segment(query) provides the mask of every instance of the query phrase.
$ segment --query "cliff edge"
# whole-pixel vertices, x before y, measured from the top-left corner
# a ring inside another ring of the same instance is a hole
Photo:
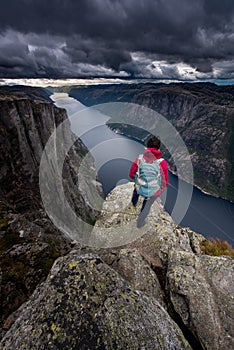
[[[82,247],[77,244],[73,251],[56,260],[46,281],[35,290],[32,296],[13,316],[16,320],[1,342],[1,349],[109,349],[206,349],[210,350],[233,349],[233,259],[224,256],[214,257],[201,254],[199,242],[205,238],[187,229],[182,229],[175,224],[159,202],[154,202],[146,228],[137,229],[135,223],[139,208],[133,209],[130,203],[132,184],[125,184],[115,188],[107,198],[100,217],[94,228],[93,237],[102,236],[105,228],[110,228],[114,236],[118,227],[122,227],[123,237],[130,236],[129,243],[123,246],[114,248]],[[112,240],[110,232],[108,239]]]

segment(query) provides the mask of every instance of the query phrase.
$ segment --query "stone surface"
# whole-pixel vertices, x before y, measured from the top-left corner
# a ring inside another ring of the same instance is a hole
[[[172,251],[169,256],[169,260],[167,276],[168,285],[167,286],[171,300],[177,313],[178,313],[194,335],[198,337],[204,349],[214,350],[225,349],[234,349],[234,280],[233,259],[228,257],[214,257],[203,255],[198,256],[188,252]]]
[[[159,258],[165,263],[169,252],[173,249],[183,250],[192,252],[190,238],[191,234],[189,234],[190,230],[181,228],[175,224],[170,216],[165,212],[159,198],[155,201],[148,216],[146,225],[139,230],[136,226],[136,222],[142,203],[141,197],[135,209],[131,203],[131,198],[133,187],[133,183],[128,183],[117,187],[106,197],[100,217],[96,223],[90,239],[90,245],[97,247],[109,247],[120,246],[125,244],[129,244],[133,247],[137,247],[146,257]]]
[[[103,251],[99,252],[100,255],[105,262],[112,268],[123,278],[136,290],[144,292],[145,294],[155,298],[162,305],[166,307],[163,298],[164,298],[164,294],[160,285],[160,283],[156,275],[144,258],[141,255],[137,249],[124,248],[119,250]]]
[[[156,288],[160,293],[153,296],[162,303],[161,294],[169,309],[174,308],[174,316],[179,315],[184,325],[191,333],[202,349],[216,349],[213,344],[214,338],[217,348],[233,349],[233,300],[234,296],[233,289],[233,259],[226,257],[212,257],[201,254],[200,243],[204,240],[203,236],[194,232],[187,228],[181,228],[174,223],[171,218],[163,209],[159,201],[155,202],[149,215],[147,225],[143,231],[136,228],[136,220],[141,204],[135,210],[129,202],[133,184],[129,183],[116,187],[110,194],[106,200],[101,217],[94,228],[98,231],[98,227],[121,227],[126,237],[129,233],[131,241],[128,245],[133,251],[135,256],[138,252],[157,275],[161,288]],[[139,269],[130,258],[133,253],[126,248],[109,255],[109,261],[105,260],[128,281],[134,280],[134,268],[136,273]],[[141,281],[147,286],[147,279],[142,278],[140,273],[136,280]],[[129,219],[131,226],[125,226]],[[139,257],[137,264],[141,264]]]
[[[2,276],[2,271],[0,268],[0,299],[1,297],[1,290]]]
[[[190,349],[179,328],[171,319],[161,305],[155,300],[134,289],[122,279],[114,270],[109,267],[95,254],[80,255],[77,251],[56,261],[47,280],[41,287],[37,288],[29,301],[21,307],[19,317],[3,339],[1,343],[1,349],[64,349],[153,349]]]
[[[53,179],[53,183],[48,183],[48,196],[45,200],[49,201],[49,197],[53,193],[52,200],[54,207],[56,204],[63,212],[64,201],[59,190],[57,169],[60,152],[57,150],[62,143],[65,148],[68,143],[72,145],[65,159],[63,167],[63,183],[65,196],[69,203],[80,215],[84,220],[94,221],[96,212],[85,203],[90,201],[84,190],[81,195],[81,192],[76,183],[85,182],[86,178],[78,179],[77,175],[81,161],[87,150],[83,143],[75,138],[74,134],[71,131],[66,112],[64,109],[58,108],[51,103],[39,100],[32,100],[26,97],[20,97],[13,94],[0,92],[0,130],[2,136],[0,140],[0,190],[1,200],[5,200],[17,212],[24,213],[34,209],[38,210],[42,206],[39,185],[39,168],[43,150],[52,133],[56,130],[53,140],[53,149],[46,155],[50,160],[50,169],[44,169],[41,173],[41,181],[48,181],[49,175]],[[97,184],[89,182],[85,188],[90,188],[88,192],[96,188]],[[92,159],[90,159],[89,166],[89,171],[92,164]]]

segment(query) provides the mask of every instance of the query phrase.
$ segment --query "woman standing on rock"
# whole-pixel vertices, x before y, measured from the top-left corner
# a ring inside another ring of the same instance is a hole
[[[140,195],[144,198],[141,210],[137,220],[137,227],[139,228],[144,226],[151,207],[154,202],[161,194],[165,189],[168,184],[168,164],[162,157],[162,153],[159,148],[160,148],[161,142],[159,138],[153,135],[147,142],[147,147],[143,153],[136,158],[131,167],[129,175],[135,182],[132,198],[132,203],[134,207],[136,206]]]

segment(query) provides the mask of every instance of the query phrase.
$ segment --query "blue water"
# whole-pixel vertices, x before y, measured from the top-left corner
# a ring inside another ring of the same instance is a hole
[[[93,155],[95,159],[95,163],[99,180],[102,184],[104,193],[106,196],[116,185],[130,180],[128,175],[131,164],[137,155],[143,151],[143,146],[139,143],[126,137],[117,134],[110,130],[105,124],[108,118],[95,111],[90,111],[87,113],[77,113],[75,118],[71,118],[71,125],[73,132],[80,134],[81,129],[85,131],[82,135],[81,138]],[[186,214],[183,219],[179,224],[183,227],[189,227],[193,230],[202,234],[207,237],[217,237],[234,245],[234,204],[228,201],[205,194],[197,188],[193,187],[193,192],[190,204]],[[178,178],[170,172],[169,177],[169,185],[167,191],[162,195],[162,199],[165,209],[171,214],[177,197],[178,189]],[[55,101],[56,105],[67,109],[68,115],[71,117],[77,111],[83,110],[84,106],[79,102],[65,94],[56,93],[52,96]],[[189,185],[184,183],[184,190],[186,193],[186,185],[189,192]]]

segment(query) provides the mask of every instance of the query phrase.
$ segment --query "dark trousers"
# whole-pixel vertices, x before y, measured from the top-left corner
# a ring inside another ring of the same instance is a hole
[[[143,201],[143,202],[140,213],[138,217],[137,222],[139,225],[139,227],[145,224],[145,219],[146,219],[150,211],[151,207],[157,198],[156,196],[151,196],[153,197],[145,198]],[[134,188],[132,196],[132,202],[133,206],[136,206],[139,198],[139,194],[137,192],[135,188]]]

